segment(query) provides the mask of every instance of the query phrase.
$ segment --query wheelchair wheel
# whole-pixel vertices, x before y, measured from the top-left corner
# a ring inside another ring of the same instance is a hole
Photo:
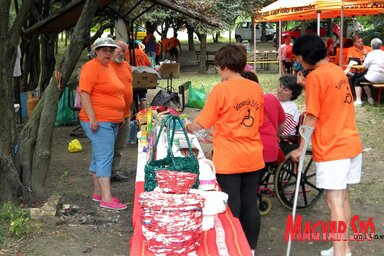
[[[258,199],[258,206],[261,217],[262,216],[268,215],[272,208],[272,201],[267,197],[261,197],[259,201]]]
[[[293,162],[290,157],[291,152],[286,155],[286,160],[277,167],[274,179],[274,184],[276,191],[277,198],[282,205],[286,208],[290,210],[293,208],[294,197],[296,186],[297,175],[298,169],[298,162]],[[312,152],[309,148],[306,153],[306,156],[304,161],[299,190],[297,204],[297,209],[303,209],[308,208],[314,205],[321,197],[323,193],[323,189],[316,188],[316,174],[315,165],[312,159]]]

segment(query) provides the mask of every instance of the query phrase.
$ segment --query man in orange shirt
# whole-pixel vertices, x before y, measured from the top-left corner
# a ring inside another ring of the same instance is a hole
[[[165,36],[167,35],[163,34],[162,36],[161,43],[161,52],[162,56],[161,57],[162,61],[163,61],[168,58],[168,54],[169,44],[170,39]]]
[[[356,34],[352,37],[353,43],[354,41],[354,46],[349,48],[348,50],[347,57],[349,63],[350,58],[358,58],[360,61],[359,65],[360,64],[364,63],[365,58],[370,51],[372,51],[372,48],[363,44],[363,40],[360,35]],[[365,73],[360,70],[351,69],[350,83],[352,86],[354,85],[356,80],[364,75],[364,74]],[[361,100],[360,102],[356,101],[356,106],[361,106]],[[354,86],[352,90],[355,90]]]
[[[343,222],[348,226],[350,222],[351,214],[348,191],[348,185],[360,182],[362,159],[362,143],[356,127],[353,99],[348,79],[341,68],[326,60],[326,48],[321,38],[313,33],[297,38],[293,47],[293,52],[305,70],[313,70],[306,78],[305,84],[306,98],[306,115],[304,124],[314,128],[314,133],[312,139],[312,145],[313,159],[316,164],[316,187],[325,189],[327,205],[330,210],[331,221]],[[348,241],[334,241],[334,246],[327,250],[321,251],[322,256],[350,256],[351,252]],[[298,149],[291,152],[292,159],[297,161],[301,154],[305,154],[302,141]],[[298,78],[302,83],[305,78],[299,74]],[[347,230],[345,234],[348,237]]]
[[[343,40],[342,57],[342,68],[344,69],[348,64],[348,52],[349,48],[354,46],[353,40],[350,38],[345,38],[344,42]],[[335,60],[335,64],[338,65],[340,64],[340,47],[337,47],[336,49]]]
[[[363,44],[363,40],[361,36],[357,34],[354,34],[352,38],[354,45],[354,46],[349,48],[347,53],[348,59],[351,58],[359,58],[361,62],[362,63],[363,63],[367,54],[371,51],[372,51],[372,48]]]
[[[177,47],[179,47],[180,51],[182,50],[180,42],[177,37],[178,35],[175,31],[174,36],[175,37],[170,38],[169,43],[169,49],[170,59],[173,61],[179,62],[178,53]]]
[[[203,109],[193,122],[186,125],[187,132],[195,132],[202,129],[208,129],[214,126],[213,141],[213,162],[216,168],[216,177],[221,189],[229,195],[228,204],[234,216],[240,219],[242,225],[249,244],[252,250],[256,250],[260,226],[260,216],[257,204],[257,194],[261,170],[265,166],[262,153],[263,147],[258,128],[263,124],[264,108],[263,92],[258,83],[241,77],[241,73],[244,69],[247,57],[245,52],[241,50],[240,45],[228,45],[221,47],[215,56],[214,62],[222,81],[213,88]]]
[[[126,141],[129,134],[130,116],[130,108],[133,100],[132,83],[132,73],[130,65],[124,59],[125,53],[127,49],[127,44],[123,40],[115,40],[115,44],[119,47],[114,51],[113,60],[109,63],[114,69],[118,77],[125,87],[124,96],[125,105],[124,110],[124,120],[123,124],[119,128],[117,137],[115,142],[114,151],[114,156],[112,166],[112,170],[111,181],[121,181],[123,182],[128,181],[128,177],[123,172],[120,165],[122,156],[122,151],[124,147]]]
[[[145,53],[145,52],[140,49],[138,44],[136,42],[132,43],[135,45],[131,46],[130,44],[129,49],[135,48],[134,49],[135,59],[136,63],[131,63],[131,65],[136,66],[146,66],[151,67],[152,65],[151,61]],[[125,58],[127,62],[130,62],[130,54],[125,53]]]

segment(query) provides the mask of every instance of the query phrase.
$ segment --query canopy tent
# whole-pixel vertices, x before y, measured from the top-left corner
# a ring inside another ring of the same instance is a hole
[[[384,13],[384,0],[375,0],[377,1],[369,0],[292,0],[288,1],[282,0],[278,0],[263,8],[255,13],[254,23],[261,22],[279,22],[279,37],[278,35],[279,45],[281,45],[281,21],[298,20],[310,20],[317,19],[317,33],[320,34],[320,18],[333,18],[340,17],[343,21],[343,17],[348,16],[373,15]],[[342,52],[340,48],[340,64],[342,57]],[[341,22],[341,31],[343,31],[343,22]],[[256,40],[254,40],[254,49],[256,49]],[[342,36],[340,42],[342,49]]]
[[[363,1],[353,0],[292,0],[288,2],[283,0],[279,0],[255,12],[254,22],[272,22],[294,20],[309,20],[318,18],[319,12],[322,18],[334,18],[340,16],[343,9],[343,16],[374,15],[384,13],[384,0],[375,1],[361,0]]]

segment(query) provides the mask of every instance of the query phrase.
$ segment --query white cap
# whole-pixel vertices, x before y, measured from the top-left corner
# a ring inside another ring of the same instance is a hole
[[[113,39],[108,37],[103,37],[105,38],[99,38],[95,41],[94,45],[94,49],[96,49],[102,47],[108,47],[121,48],[115,44]]]

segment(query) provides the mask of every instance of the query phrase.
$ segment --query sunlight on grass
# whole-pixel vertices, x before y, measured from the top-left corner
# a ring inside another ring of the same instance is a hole
[[[190,73],[183,73],[181,78],[173,80],[173,87],[176,92],[177,86],[187,81],[191,81],[192,86],[196,88],[200,88],[202,84],[204,85],[208,94],[212,90],[214,86],[220,82],[221,78],[217,73],[204,74]],[[265,93],[277,94],[276,93],[278,85],[279,74],[262,73],[258,73],[259,82]],[[304,96],[300,96],[296,101],[299,106],[299,111],[305,111],[305,100]],[[159,88],[166,88],[167,82],[166,80],[159,80]]]

